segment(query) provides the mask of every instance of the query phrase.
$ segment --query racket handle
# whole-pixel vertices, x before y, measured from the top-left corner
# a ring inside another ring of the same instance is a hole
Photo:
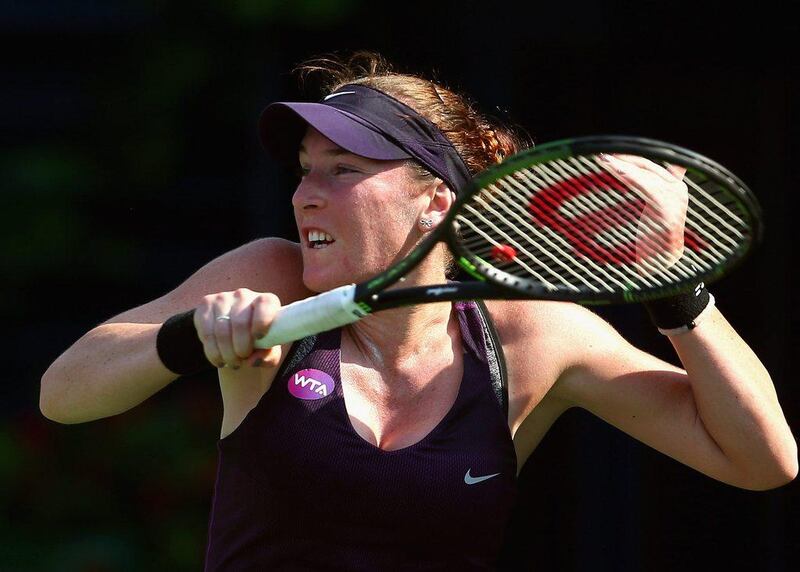
[[[339,327],[355,322],[368,314],[354,302],[355,284],[350,284],[336,288],[318,295],[288,304],[280,309],[274,319],[266,336],[254,341],[255,347],[263,349],[301,339],[307,336]]]

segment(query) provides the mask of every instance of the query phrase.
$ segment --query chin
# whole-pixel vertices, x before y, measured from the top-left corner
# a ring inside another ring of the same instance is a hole
[[[304,268],[303,275],[303,282],[306,288],[316,293],[324,292],[340,286],[352,283],[354,281],[341,275],[341,268],[331,269],[335,272],[328,272],[327,269],[312,269]]]
[[[324,292],[340,286],[361,282],[367,280],[380,273],[381,269],[371,272],[360,269],[356,272],[352,271],[343,264],[337,264],[323,267],[319,266],[304,265],[303,274],[303,282],[306,288],[314,292]]]

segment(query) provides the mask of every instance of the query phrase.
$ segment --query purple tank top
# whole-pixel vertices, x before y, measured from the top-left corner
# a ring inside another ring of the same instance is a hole
[[[301,360],[291,363],[291,354],[266,394],[233,433],[218,442],[219,464],[209,524],[205,570],[494,570],[505,531],[516,496],[516,455],[505,415],[491,386],[483,319],[474,302],[455,303],[465,349],[463,375],[455,403],[439,424],[420,441],[403,449],[385,451],[367,442],[354,431],[347,414],[340,381],[340,330],[333,330],[295,344],[314,344]]]

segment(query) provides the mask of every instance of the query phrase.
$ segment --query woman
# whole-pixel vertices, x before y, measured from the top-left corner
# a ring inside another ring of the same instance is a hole
[[[420,77],[393,73],[378,55],[362,55],[346,63],[315,63],[305,67],[329,77],[328,95],[318,104],[272,104],[261,117],[263,145],[278,158],[300,165],[302,177],[292,199],[301,243],[262,238],[213,260],[169,294],[113,318],[84,335],[49,368],[42,380],[41,409],[47,417],[66,424],[87,421],[127,411],[180,376],[213,365],[218,367],[224,408],[218,474],[209,529],[206,569],[271,569],[285,567],[348,569],[492,569],[514,499],[516,475],[553,422],[568,408],[581,406],[643,442],[713,478],[746,489],[767,489],[787,483],[797,475],[797,449],[764,366],[721,315],[706,291],[650,307],[656,323],[669,335],[683,366],[682,370],[634,348],[593,312],[569,303],[518,301],[424,305],[378,313],[352,325],[269,350],[254,350],[254,340],[264,335],[280,305],[377,274],[402,257],[443,219],[466,178],[523,147],[513,132],[486,121],[455,93]],[[618,155],[607,159],[653,193],[682,187],[682,171]],[[450,262],[442,248],[410,274],[405,285],[444,282]],[[492,382],[505,356],[508,402],[498,403]]]

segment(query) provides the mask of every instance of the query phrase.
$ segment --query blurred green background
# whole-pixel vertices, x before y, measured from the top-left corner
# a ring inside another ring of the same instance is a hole
[[[797,186],[798,60],[790,43],[799,25],[779,11],[726,15],[712,8],[685,10],[676,4],[595,2],[494,7],[478,2],[381,3],[362,0],[100,1],[2,2],[0,16],[4,76],[0,98],[0,214],[0,254],[4,371],[0,401],[0,571],[70,571],[197,570],[202,568],[222,409],[214,376],[185,377],[128,413],[71,427],[47,421],[38,410],[39,379],[50,363],[82,334],[113,315],[167,292],[212,258],[258,236],[296,237],[290,206],[291,181],[259,148],[254,124],[262,107],[272,101],[302,97],[289,70],[306,57],[339,50],[376,49],[409,71],[426,73],[475,96],[483,110],[524,126],[537,141],[596,133],[627,133],[671,141],[707,154],[743,177],[763,202],[767,227],[766,243],[738,273],[712,289],[721,308],[768,365],[793,429],[798,428],[800,395],[792,370],[799,336],[790,270],[795,262],[789,202]],[[707,479],[650,450],[582,412],[572,411],[560,420],[523,471],[521,500],[507,544],[503,565],[510,570],[695,570],[708,561],[722,569],[795,570],[798,562],[798,484],[762,493],[744,492]],[[655,333],[638,307],[597,310],[639,346],[674,362],[670,347]]]

